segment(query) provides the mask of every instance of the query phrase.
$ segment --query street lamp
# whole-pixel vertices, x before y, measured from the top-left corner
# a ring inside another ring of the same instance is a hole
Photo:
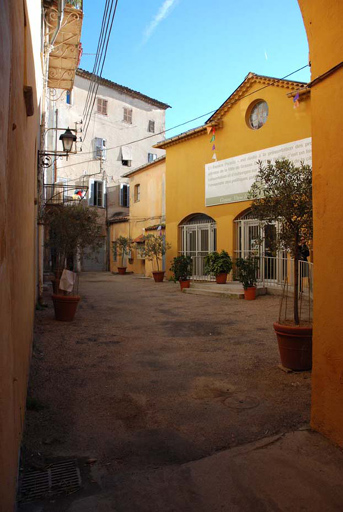
[[[60,135],[59,140],[63,141],[62,142],[63,147],[63,151],[68,154],[72,149],[73,143],[76,142],[77,138],[68,127],[64,133]]]

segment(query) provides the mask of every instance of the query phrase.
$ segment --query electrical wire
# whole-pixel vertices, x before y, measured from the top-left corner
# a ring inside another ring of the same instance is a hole
[[[109,41],[113,26],[114,19],[115,17],[118,4],[118,0],[115,0],[115,3],[113,11],[111,20],[109,24],[106,28],[106,35],[107,39],[105,43],[100,73],[97,77],[97,81],[95,91],[89,112],[88,121],[85,125],[84,139],[86,138],[89,124],[91,116],[94,106],[99,86],[99,82],[102,75],[103,70],[106,59],[108,49]],[[113,4],[113,0],[112,0],[111,9]]]
[[[211,111],[184,122],[162,131],[130,142],[125,143],[125,145],[131,145],[135,143],[139,142],[161,135],[195,121],[207,116],[214,114],[219,108]],[[240,100],[245,98],[260,91],[269,87],[274,84],[268,84],[239,98]],[[286,75],[282,78],[277,80],[283,80],[310,66],[307,63],[306,65]],[[93,161],[93,159],[80,162],[74,164],[70,164],[59,168],[60,169]],[[123,144],[120,145],[107,148],[106,147],[106,151],[108,151],[122,147]],[[95,152],[88,152],[82,153],[82,156],[92,154]]]

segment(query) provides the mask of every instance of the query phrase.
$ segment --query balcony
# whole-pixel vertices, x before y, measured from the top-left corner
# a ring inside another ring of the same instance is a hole
[[[51,205],[62,205],[79,203],[87,197],[88,187],[83,186],[82,188],[79,188],[74,185],[68,185],[56,183],[57,184],[48,184],[44,185],[44,203],[46,206]]]
[[[79,63],[81,47],[80,42],[83,17],[83,0],[67,0],[65,7],[60,29],[59,30],[50,53],[48,75],[48,87],[69,90],[73,88],[75,73]],[[50,42],[58,26],[58,12],[56,0],[49,2],[46,0],[45,20],[48,28],[49,38]]]

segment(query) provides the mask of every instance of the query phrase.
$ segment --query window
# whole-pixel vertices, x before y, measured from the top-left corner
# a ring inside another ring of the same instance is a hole
[[[122,146],[121,149],[121,157],[122,165],[125,166],[131,167],[132,159],[132,150],[130,146]]]
[[[140,184],[136,184],[138,185],[135,185],[134,190],[134,200],[135,202],[139,202],[140,200]]]
[[[125,207],[129,207],[129,185],[127,184],[121,184],[120,187],[120,206]]]
[[[155,133],[155,121],[151,120],[149,120],[148,125],[148,132],[153,133]]]
[[[94,189],[94,200],[93,205],[95,206],[102,207],[104,206],[103,195],[103,182],[101,181],[94,181],[94,185],[93,183]]]
[[[131,109],[124,107],[123,117],[123,121],[127,123],[132,124],[132,109]]]
[[[248,126],[253,129],[256,130],[262,127],[266,123],[268,115],[268,106],[266,102],[262,100],[254,103],[251,109],[248,110],[249,113]]]
[[[99,113],[103,115],[107,115],[107,109],[108,101],[104,99],[100,98],[97,98],[97,113]]]
[[[152,162],[157,159],[157,154],[152,153],[148,153],[148,161],[149,163]]]
[[[95,138],[94,143],[94,158],[97,159],[101,159],[105,160],[106,158],[106,140],[101,138]]]
[[[72,93],[69,89],[67,92],[66,90],[66,104],[71,105],[72,103]]]

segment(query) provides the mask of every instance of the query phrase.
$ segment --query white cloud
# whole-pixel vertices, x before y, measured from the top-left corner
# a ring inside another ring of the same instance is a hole
[[[179,0],[164,0],[164,1],[159,10],[145,30],[143,36],[143,43],[147,42],[150,37],[159,24],[170,14],[173,8]]]

